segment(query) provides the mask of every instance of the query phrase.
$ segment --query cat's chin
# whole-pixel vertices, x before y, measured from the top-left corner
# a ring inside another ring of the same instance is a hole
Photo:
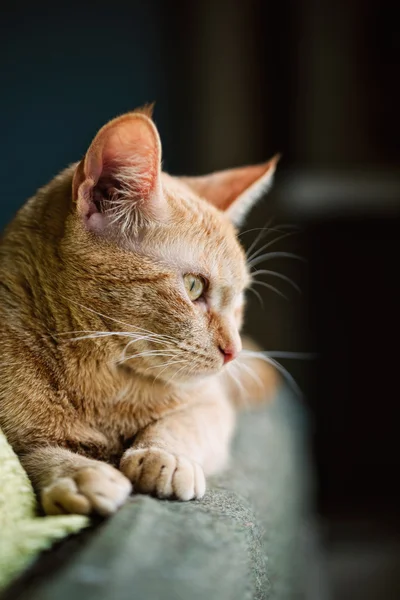
[[[179,378],[173,380],[180,385],[185,385],[185,384],[189,385],[197,383],[211,379],[217,376],[224,370],[218,367],[214,369],[200,370],[194,374],[193,372],[186,375],[187,376],[183,375]]]
[[[223,370],[219,368],[214,369],[200,370],[194,373],[192,372],[186,374],[181,372],[178,377],[173,376],[171,377],[166,377],[163,382],[168,385],[169,384],[176,386],[184,387],[192,385],[197,384],[210,379],[216,376]]]

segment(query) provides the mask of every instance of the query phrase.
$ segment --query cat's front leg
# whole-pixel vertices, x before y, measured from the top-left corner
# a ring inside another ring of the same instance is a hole
[[[218,393],[215,400],[204,400],[181,409],[148,426],[138,434],[132,447],[125,452],[121,460],[120,469],[132,482],[136,492],[154,495],[160,498],[172,498],[185,501],[200,498],[204,495],[206,488],[205,476],[220,471],[226,464],[229,453],[229,444],[234,425],[234,412],[227,400]]]
[[[120,472],[110,465],[100,461],[90,459],[59,447],[48,447],[38,448],[20,457],[23,465],[33,483],[45,512],[50,515],[64,514],[69,513],[86,515],[96,513],[102,516],[107,516],[113,513],[124,503],[131,492],[132,488],[130,481]]]

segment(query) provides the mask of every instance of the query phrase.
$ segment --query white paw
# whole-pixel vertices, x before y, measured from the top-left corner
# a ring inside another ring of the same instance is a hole
[[[116,469],[105,463],[101,463],[85,467],[78,470],[71,476],[59,478],[41,492],[41,501],[45,512],[49,515],[55,515],[69,513],[86,515],[95,512],[102,516],[107,516],[115,512],[126,500],[132,490],[131,482]]]
[[[182,455],[175,455],[163,450],[151,447],[147,449],[130,449],[125,452],[120,465],[121,471],[133,482],[135,492],[155,495],[160,498],[173,498],[185,501],[203,497],[206,488],[204,472],[201,466]]]

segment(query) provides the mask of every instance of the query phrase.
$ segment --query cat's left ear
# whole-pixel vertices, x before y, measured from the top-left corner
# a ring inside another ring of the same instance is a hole
[[[142,226],[151,221],[164,218],[167,208],[161,189],[161,142],[156,127],[151,119],[151,106],[126,114],[111,121],[100,130],[91,144],[84,158],[77,167],[73,178],[72,191],[77,210],[88,230],[98,233],[109,231],[110,226],[115,234]]]
[[[181,179],[192,188],[197,194],[205,199],[221,211],[225,212],[233,223],[238,226],[242,224],[247,214],[253,206],[271,187],[276,166],[280,158],[279,153],[267,162],[259,165],[248,166],[216,172],[208,175],[196,177],[185,177]]]

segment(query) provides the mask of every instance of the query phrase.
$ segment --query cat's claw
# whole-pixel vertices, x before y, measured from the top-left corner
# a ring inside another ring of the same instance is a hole
[[[132,490],[132,486],[129,480],[116,469],[104,463],[79,469],[72,476],[60,478],[47,487],[43,489],[41,496],[42,505],[45,512],[49,515],[70,514],[68,513],[85,515],[96,513],[102,516],[107,516],[115,512],[126,501]]]
[[[155,447],[144,449],[130,449],[125,452],[120,465],[121,470],[129,479],[133,483],[135,492],[155,495],[160,498],[171,498],[184,501],[203,498],[206,486],[204,473],[202,467],[197,463],[182,455],[176,455]]]

